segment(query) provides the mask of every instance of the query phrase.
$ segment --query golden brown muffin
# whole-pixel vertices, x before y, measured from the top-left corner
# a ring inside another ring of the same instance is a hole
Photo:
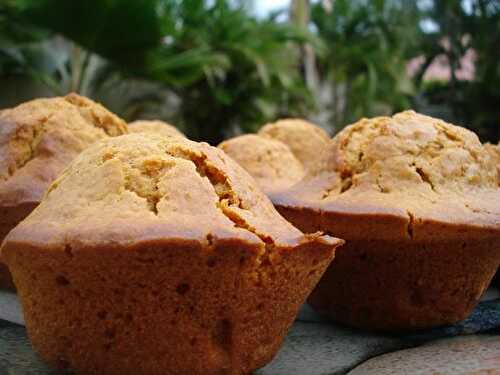
[[[258,133],[259,135],[281,141],[288,146],[294,154],[304,166],[306,170],[314,166],[317,162],[324,148],[328,143],[330,138],[327,132],[321,128],[307,121],[300,119],[283,119],[273,123],[267,124],[262,127]]]
[[[304,180],[284,193],[271,198],[284,216],[303,231],[323,230],[327,233],[335,233],[347,241],[309,299],[315,308],[336,320],[354,326],[378,330],[414,329],[454,323],[465,318],[472,310],[487,287],[500,261],[500,191],[496,184],[496,172],[489,155],[473,132],[409,110],[394,116],[365,119],[345,128],[332,141],[324,158]]]
[[[300,180],[304,175],[304,169],[302,165],[299,161],[293,154],[287,145],[279,141],[262,137],[254,134],[247,134],[230,139],[221,143],[218,147],[220,148],[243,167],[257,182],[264,192],[269,193],[273,191],[284,189],[291,186]]]
[[[45,190],[74,157],[91,144],[100,139],[123,134],[127,131],[126,123],[100,105],[86,98],[73,94],[64,97],[32,100],[11,109],[3,110],[0,114],[0,243],[13,227],[27,216],[39,203]],[[11,287],[10,275],[4,265],[0,263],[0,287]]]
[[[140,120],[129,123],[129,130],[131,133],[144,132],[156,134],[160,134],[164,136],[171,137],[185,137],[185,135],[172,125],[162,121],[156,120]]]
[[[246,374],[270,361],[276,353],[299,308],[333,258],[334,250],[342,241],[318,234],[304,235],[280,216],[249,175],[218,148],[180,138],[168,138],[145,133],[128,135],[103,141],[84,151],[49,189],[42,203],[6,237],[2,253],[11,270],[23,307],[28,332],[34,346],[43,358],[55,367],[71,367],[78,373],[120,374]]]

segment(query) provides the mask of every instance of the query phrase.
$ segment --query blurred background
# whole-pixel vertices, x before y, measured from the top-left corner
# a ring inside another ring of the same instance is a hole
[[[439,117],[470,128],[479,134],[483,141],[497,142],[500,137],[500,0],[326,0],[318,1],[296,0],[184,0],[93,0],[79,1],[57,0],[0,0],[0,108],[12,106],[33,98],[77,92],[99,101],[128,121],[140,118],[159,118],[176,125],[191,138],[216,143],[237,133],[253,131],[266,122],[282,117],[305,117],[323,126],[333,134],[346,125],[362,117],[385,115],[408,108]]]

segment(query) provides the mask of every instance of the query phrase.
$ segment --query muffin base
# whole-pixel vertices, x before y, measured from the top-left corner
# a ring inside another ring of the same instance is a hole
[[[393,243],[386,241],[351,241],[338,250],[335,259],[308,300],[311,305],[320,312],[328,315],[335,320],[350,326],[374,330],[387,330],[420,329],[455,323],[464,319],[470,314],[487,288],[499,264],[498,244],[493,240],[451,242],[416,242],[412,241]]]
[[[452,324],[465,319],[472,311],[487,288],[500,263],[498,232],[493,229],[475,228],[471,226],[457,226],[436,222],[419,222],[413,226],[411,236],[404,217],[377,214],[363,215],[344,213],[323,213],[303,208],[296,208],[277,205],[278,211],[298,228],[305,232],[330,231],[347,241],[337,252],[334,260],[308,299],[309,303],[318,311],[336,321],[353,327],[379,331],[414,330]]]
[[[0,244],[7,235],[18,223],[26,218],[39,203],[25,203],[14,206],[4,206],[0,208]],[[0,253],[0,289],[5,289],[14,290],[15,286],[13,282],[11,274],[7,266],[2,260],[2,257]]]
[[[151,241],[126,248],[40,248],[27,243],[16,245],[14,251],[5,251],[5,258],[12,272],[22,303],[28,333],[36,351],[52,366],[71,369],[82,374],[229,374],[245,374],[263,366],[274,357],[299,308],[332,259],[335,245],[312,242],[288,249],[272,248],[263,256],[260,247],[238,240],[220,240],[208,247],[196,241]]]

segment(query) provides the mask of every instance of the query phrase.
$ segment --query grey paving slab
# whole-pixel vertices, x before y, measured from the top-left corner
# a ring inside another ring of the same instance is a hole
[[[284,345],[275,360],[263,369],[257,371],[255,375],[329,375],[344,374],[356,365],[373,356],[390,351],[406,347],[407,343],[400,337],[379,335],[365,332],[356,331],[330,324],[296,322],[285,340]]]
[[[364,331],[353,330],[327,322],[312,311],[306,308],[301,311],[300,318],[309,322],[296,322],[286,339],[283,347],[275,360],[264,369],[256,373],[262,375],[331,375],[344,374],[356,366],[375,356],[405,348],[410,348],[443,338],[465,335],[469,335],[481,332],[489,332],[500,326],[500,300],[487,300],[480,304],[469,318],[455,325],[416,332],[402,332],[398,334],[389,335],[377,334]]]
[[[0,290],[0,319],[12,322],[18,324],[24,324],[24,320],[22,314],[22,310],[16,294],[8,291]]]
[[[459,375],[500,374],[500,335],[473,335],[444,339],[440,340],[414,348],[394,352],[376,357],[365,362],[348,373],[348,375],[426,375],[430,374],[449,375]]]
[[[489,332],[500,326],[500,299],[483,301],[467,320],[451,327],[446,327],[414,333],[402,333],[390,335],[373,333],[351,329],[333,324],[320,317],[307,307],[303,308],[299,316],[301,320],[296,322],[286,338],[283,346],[275,359],[266,367],[257,371],[254,375],[329,375],[344,374],[354,368],[359,369],[357,366],[369,359],[383,354],[426,344],[431,341],[445,337],[474,334],[480,332]],[[23,326],[0,321],[0,374],[17,375],[46,375],[51,373],[35,355],[30,344]],[[4,292],[0,297],[0,314],[3,318],[22,323],[22,318],[19,305],[14,296],[6,296]],[[390,366],[390,360],[383,363]],[[493,298],[498,296],[490,293]],[[498,340],[499,335],[494,337]]]
[[[274,361],[263,369],[257,371],[254,375],[308,375],[343,374],[357,364],[375,355],[404,347],[404,342],[399,338],[357,333],[345,328],[315,323],[297,322],[291,330],[282,349]],[[0,322],[0,374],[46,375],[52,373],[34,353],[23,326]]]
[[[35,354],[27,337],[25,328],[22,326],[0,321],[0,374],[5,375],[52,375],[52,373]]]

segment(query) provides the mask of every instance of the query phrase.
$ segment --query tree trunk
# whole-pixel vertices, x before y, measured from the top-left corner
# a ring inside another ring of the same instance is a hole
[[[311,45],[305,44],[300,47],[301,57],[301,65],[303,69],[304,78],[309,89],[315,93],[318,89],[318,74],[316,69],[315,56],[315,52]],[[310,19],[310,4],[309,0],[292,0],[290,7],[289,15],[290,21],[301,29],[308,30]]]

